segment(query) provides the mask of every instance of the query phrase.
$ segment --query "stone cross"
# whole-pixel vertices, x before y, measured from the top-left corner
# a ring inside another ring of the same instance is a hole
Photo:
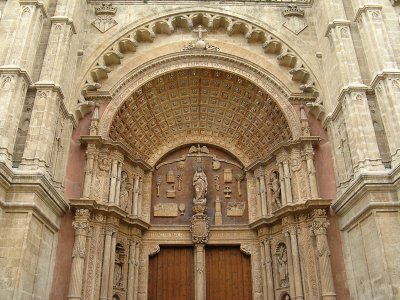
[[[193,32],[198,33],[198,39],[201,40],[203,36],[203,33],[207,33],[207,29],[203,29],[203,26],[202,25],[198,25],[198,29],[194,29]]]

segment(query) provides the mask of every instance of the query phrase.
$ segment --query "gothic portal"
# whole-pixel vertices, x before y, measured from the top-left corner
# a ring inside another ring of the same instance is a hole
[[[400,248],[399,228],[400,142],[398,131],[400,123],[399,42],[398,1],[381,0],[223,1],[92,1],[52,0],[38,1],[10,0],[0,2],[0,32],[7,40],[0,47],[0,299],[141,300],[219,300],[398,299],[400,287],[398,252]]]

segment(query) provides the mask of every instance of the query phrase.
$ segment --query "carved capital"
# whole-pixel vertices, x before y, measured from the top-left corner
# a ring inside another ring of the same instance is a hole
[[[84,234],[86,234],[88,232],[90,225],[89,226],[89,221],[85,220],[80,220],[78,221],[73,221],[72,225],[75,230],[75,233],[79,235]]]
[[[255,249],[255,245],[253,244],[241,244],[240,246],[240,250],[245,254],[250,256],[254,254]]]
[[[327,233],[327,229],[329,226],[329,222],[325,220],[323,221],[321,221],[317,220],[319,221],[314,221],[311,225],[312,230],[315,235],[326,235]]]
[[[324,209],[314,209],[312,215],[314,218],[317,217],[324,217],[324,219],[327,215],[326,210]]]
[[[147,255],[149,256],[153,256],[157,254],[158,252],[159,254],[160,248],[159,244],[155,243],[151,243],[153,244],[146,244],[145,246],[145,250],[144,250],[146,254]]]
[[[82,218],[89,219],[90,217],[90,211],[87,209],[77,209],[75,213],[75,217],[76,219],[78,218]]]

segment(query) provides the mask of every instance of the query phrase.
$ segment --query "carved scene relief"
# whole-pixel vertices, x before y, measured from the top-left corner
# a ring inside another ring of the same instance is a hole
[[[247,199],[247,190],[241,163],[235,158],[222,150],[206,145],[190,145],[177,150],[169,154],[156,164],[155,170],[153,175],[151,215],[151,224],[189,224],[192,213],[192,207],[199,204],[207,206],[207,214],[210,219],[210,224],[214,224],[216,217],[218,225],[229,224],[248,224]]]

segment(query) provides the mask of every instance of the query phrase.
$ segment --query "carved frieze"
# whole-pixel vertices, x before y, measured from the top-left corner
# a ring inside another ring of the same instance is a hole
[[[159,203],[154,206],[154,216],[157,217],[177,217],[178,215],[178,205],[175,203]]]

